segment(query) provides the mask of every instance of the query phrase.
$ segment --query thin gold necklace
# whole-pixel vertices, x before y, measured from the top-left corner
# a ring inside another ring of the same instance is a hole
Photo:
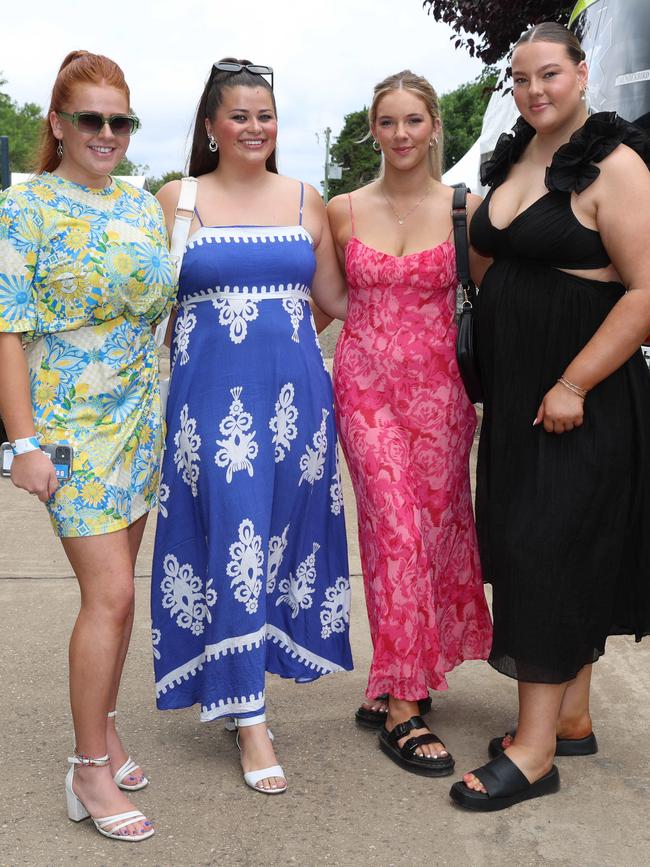
[[[426,193],[402,216],[397,211],[389,198],[385,192],[383,185],[380,181],[380,190],[384,198],[397,219],[399,225],[403,225],[408,216],[412,214],[430,194],[433,188],[431,185]]]

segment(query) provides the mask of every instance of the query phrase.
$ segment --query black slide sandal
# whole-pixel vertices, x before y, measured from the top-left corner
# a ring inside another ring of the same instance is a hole
[[[557,792],[560,787],[560,779],[558,770],[555,764],[543,777],[531,784],[523,773],[506,754],[502,753],[487,764],[471,772],[480,780],[488,794],[470,789],[461,781],[453,784],[450,791],[450,796],[460,806],[473,811],[488,812],[505,809],[523,801]]]
[[[357,724],[363,727],[374,729],[379,729],[384,726],[387,716],[387,711],[375,711],[361,705],[355,713],[355,717]],[[420,715],[426,714],[431,710],[432,704],[431,696],[419,700],[418,703]],[[376,701],[388,701],[388,694],[377,696]]]
[[[379,745],[382,751],[394,762],[407,771],[417,774],[433,777],[447,776],[453,773],[455,761],[449,753],[445,756],[433,759],[417,755],[416,750],[422,745],[442,742],[438,736],[431,732],[423,735],[410,737],[400,748],[398,741],[414,729],[429,728],[420,716],[414,716],[407,721],[396,725],[390,733],[383,727],[379,734]]]
[[[579,739],[557,738],[555,754],[556,757],[583,756],[595,755],[598,751],[598,746],[596,738],[593,732],[587,736]],[[504,752],[502,744],[503,737],[509,736],[514,737],[516,733],[516,728],[512,732],[507,732],[504,736],[491,739],[488,748],[488,753],[492,759]]]

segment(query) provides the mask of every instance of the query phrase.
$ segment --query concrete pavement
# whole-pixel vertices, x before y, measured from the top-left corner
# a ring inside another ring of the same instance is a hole
[[[595,757],[558,760],[562,781],[561,793],[496,814],[470,815],[453,806],[448,797],[449,785],[465,770],[484,764],[488,739],[506,729],[515,716],[517,686],[481,662],[467,663],[449,676],[451,691],[434,697],[431,725],[446,741],[458,764],[455,776],[434,781],[403,772],[385,758],[376,746],[376,734],[354,727],[353,712],[362,697],[370,654],[350,484],[346,477],[345,491],[353,580],[352,633],[356,670],[301,686],[272,677],[269,686],[269,706],[278,755],[290,784],[286,795],[269,798],[244,787],[233,739],[220,723],[199,725],[197,709],[160,713],[154,707],[148,609],[149,567],[154,520],[150,520],[138,565],[136,625],[120,698],[120,729],[131,752],[144,766],[152,785],[132,798],[156,823],[157,835],[135,848],[104,839],[86,822],[77,825],[67,820],[62,786],[73,738],[67,702],[67,642],[78,604],[77,586],[41,505],[3,480],[0,486],[0,590],[2,775],[0,779],[0,865],[130,865],[256,867],[263,864],[347,867],[372,864],[399,867],[410,865],[562,865],[635,867],[650,863],[650,640],[636,646],[629,638],[614,638],[595,670],[593,712],[601,752]]]

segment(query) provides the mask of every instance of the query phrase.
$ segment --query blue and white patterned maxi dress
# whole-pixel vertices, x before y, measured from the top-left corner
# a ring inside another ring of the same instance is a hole
[[[302,225],[285,227],[202,227],[189,239],[179,280],[179,307],[172,350],[172,369],[152,580],[152,617],[157,704],[161,710],[200,704],[203,722],[228,715],[253,718],[265,712],[265,671],[305,682],[352,666],[349,638],[349,572],[331,385],[320,350],[308,301],[315,267],[311,238]]]

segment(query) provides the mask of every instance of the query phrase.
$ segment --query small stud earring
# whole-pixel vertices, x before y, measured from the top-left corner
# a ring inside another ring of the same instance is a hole
[[[209,143],[208,147],[211,152],[216,153],[218,149],[218,144],[213,135],[209,134],[208,137]]]
[[[59,140],[56,150],[57,155],[61,160],[62,158],[64,153],[64,149],[63,144],[61,140]]]
[[[374,139],[373,140],[372,146],[374,151],[378,152],[381,150],[381,146],[380,146],[378,141]]]

